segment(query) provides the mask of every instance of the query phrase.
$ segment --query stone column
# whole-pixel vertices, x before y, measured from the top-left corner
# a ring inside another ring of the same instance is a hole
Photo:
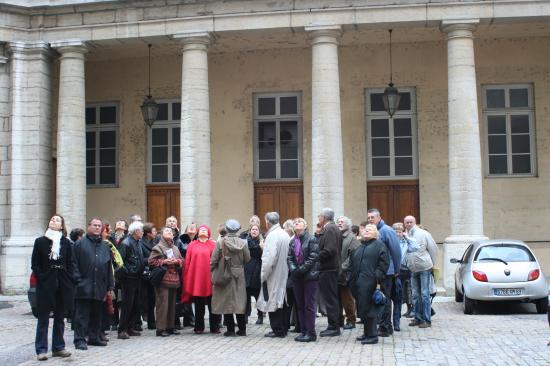
[[[454,273],[457,265],[450,264],[449,260],[454,257],[460,258],[468,244],[476,240],[484,239],[483,230],[483,212],[482,171],[480,145],[480,130],[479,126],[473,36],[473,32],[479,20],[463,20],[459,21],[443,21],[441,29],[447,34],[448,80],[449,178],[450,217],[450,236],[445,239],[444,247],[443,284],[448,293],[454,292]]]
[[[75,228],[86,228],[86,144],[85,105],[85,54],[88,50],[82,41],[62,41],[50,44],[60,53],[59,95],[57,133],[57,168],[56,191],[56,211],[63,216],[68,230]]]
[[[28,287],[28,276],[30,272],[30,256],[35,238],[44,234],[51,212],[52,155],[51,148],[51,52],[47,43],[39,41],[37,42],[11,42],[8,46],[10,57],[11,145],[9,151],[11,168],[10,189],[10,236],[4,244],[0,260],[5,271],[1,275],[2,289],[5,293],[22,292]]]
[[[8,150],[10,143],[9,117],[11,112],[9,98],[10,84],[7,59],[4,55],[4,44],[0,42],[0,253],[2,244],[9,234],[10,212],[8,202],[8,197],[10,186],[10,165],[8,159]],[[0,278],[4,277],[5,269],[5,263],[0,263]]]
[[[341,34],[341,26],[305,27],[309,34],[312,46],[312,134],[311,149],[312,159],[311,163],[312,171],[312,210],[313,222],[317,222],[317,216],[323,207],[333,208],[337,216],[344,214],[344,193],[343,160],[341,123],[339,71],[338,50],[338,39]]]
[[[173,37],[180,40],[183,46],[182,67],[181,102],[180,189],[180,214],[182,227],[190,222],[203,223],[211,223],[211,137],[209,113],[208,57],[207,49],[210,42],[210,35],[206,32],[199,32],[195,33],[179,34]]]

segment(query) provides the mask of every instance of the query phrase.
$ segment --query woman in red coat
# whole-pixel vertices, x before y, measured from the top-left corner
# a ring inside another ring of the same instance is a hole
[[[181,302],[186,303],[193,302],[195,305],[195,325],[194,332],[197,334],[203,334],[205,327],[204,319],[205,313],[205,307],[208,306],[209,313],[210,333],[220,333],[220,326],[221,316],[212,313],[211,308],[212,289],[210,269],[210,261],[211,255],[214,250],[216,243],[210,239],[211,231],[209,227],[203,224],[198,229],[197,239],[192,241],[189,245],[187,249],[183,274],[184,292],[183,290]]]

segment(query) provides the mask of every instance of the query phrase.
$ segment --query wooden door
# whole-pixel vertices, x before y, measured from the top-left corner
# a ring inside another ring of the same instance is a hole
[[[418,223],[420,223],[418,180],[397,181],[372,181],[367,183],[367,203],[369,208],[378,208],[383,219],[390,226],[396,222],[403,222],[403,218],[408,215],[414,215]]]
[[[147,221],[154,223],[157,228],[164,226],[166,218],[170,216],[175,216],[179,221],[180,205],[180,194],[179,185],[151,185],[147,187]]]
[[[279,213],[281,224],[288,219],[292,219],[298,217],[303,217],[303,182],[277,182],[273,183],[255,183],[254,187],[255,195],[255,213],[260,217],[262,224],[262,230],[266,230],[263,218],[266,213],[274,211]]]

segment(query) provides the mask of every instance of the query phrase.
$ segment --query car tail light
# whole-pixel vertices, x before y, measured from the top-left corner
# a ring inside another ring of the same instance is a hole
[[[31,273],[29,281],[30,285],[30,287],[36,287],[37,281],[37,279],[34,273]]]
[[[531,271],[530,272],[528,276],[528,281],[533,281],[539,278],[540,274],[540,270],[539,269],[535,269]]]
[[[488,282],[488,279],[485,273],[481,271],[472,271],[473,276],[477,281],[484,282]]]

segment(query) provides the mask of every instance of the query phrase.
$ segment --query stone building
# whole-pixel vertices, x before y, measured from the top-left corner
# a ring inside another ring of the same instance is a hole
[[[86,226],[86,219],[97,215],[112,221],[136,212],[159,225],[172,213],[185,225],[192,221],[216,226],[230,215],[245,223],[251,214],[279,210],[283,219],[302,215],[313,225],[320,209],[328,205],[357,223],[365,219],[367,207],[378,207],[389,224],[412,212],[442,245],[443,286],[452,288],[450,257],[459,256],[468,242],[481,237],[511,237],[528,241],[550,274],[550,238],[546,232],[550,210],[550,0],[447,1],[407,0],[256,0],[118,0],[0,0],[0,282],[3,293],[23,291],[27,286],[33,240],[43,233],[52,212],[64,215],[70,228]],[[393,81],[401,96],[399,111],[390,118],[383,108],[382,93],[390,79],[389,28],[392,32]],[[157,122],[150,128],[144,122],[139,108],[148,92],[148,44],[152,44],[151,93],[160,106]]]

